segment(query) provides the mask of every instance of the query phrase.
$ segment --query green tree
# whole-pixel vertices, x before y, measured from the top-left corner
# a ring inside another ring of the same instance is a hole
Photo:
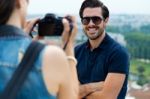
[[[148,81],[145,75],[144,76],[145,68],[142,66],[138,66],[137,70],[139,73],[138,77],[140,78],[138,80],[137,83],[138,84],[142,86],[147,83],[148,83]]]

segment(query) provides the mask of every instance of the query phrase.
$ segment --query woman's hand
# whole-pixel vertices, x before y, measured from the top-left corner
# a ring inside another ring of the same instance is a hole
[[[24,32],[28,34],[33,31],[33,28],[35,24],[40,20],[38,19],[32,19],[34,20],[30,20],[25,23],[24,28]]]
[[[70,43],[71,44],[73,45],[74,43],[75,38],[77,31],[77,24],[74,16],[69,16],[69,20],[70,18],[72,22],[70,23],[69,22],[66,18],[63,19],[64,31],[63,29],[62,37],[63,47],[66,43],[67,41],[68,43],[68,47]],[[70,31],[70,25],[69,24],[72,24],[73,27],[71,33],[69,33]]]
[[[62,46],[64,47],[66,45],[66,48],[64,50],[67,56],[73,56],[74,58],[74,42],[77,31],[77,24],[75,18],[76,17],[70,16],[69,16],[72,21],[72,23],[71,23],[73,27],[73,28],[70,34],[69,35],[70,30],[69,21],[68,20],[64,18],[63,20],[64,30],[62,34]],[[67,43],[67,45],[65,44]]]
[[[23,29],[25,33],[28,33],[26,34],[31,36],[30,33],[34,31],[37,32],[39,31],[35,30],[34,29],[34,25],[41,19],[37,18],[35,19],[33,19],[26,22],[24,26],[24,29]],[[37,36],[33,37],[33,40],[41,40],[45,37],[43,37],[36,35]]]

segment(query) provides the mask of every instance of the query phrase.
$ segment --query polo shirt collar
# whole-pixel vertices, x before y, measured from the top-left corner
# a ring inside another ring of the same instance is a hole
[[[107,32],[103,40],[99,46],[92,51],[99,49],[105,49],[106,45],[110,42],[111,39],[109,35],[108,36]],[[86,48],[89,49],[90,49],[91,46],[89,40],[87,40],[86,44]]]

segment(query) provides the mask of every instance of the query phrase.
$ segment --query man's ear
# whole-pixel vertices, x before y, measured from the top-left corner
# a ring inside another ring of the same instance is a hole
[[[21,0],[16,0],[16,3],[15,4],[16,8],[21,8]]]
[[[106,28],[107,25],[109,20],[109,17],[107,17],[104,21],[104,27]]]
[[[107,24],[109,20],[109,18],[108,16],[105,20],[106,25]]]

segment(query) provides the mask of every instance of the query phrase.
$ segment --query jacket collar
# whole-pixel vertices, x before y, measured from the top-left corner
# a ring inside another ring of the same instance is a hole
[[[24,31],[19,28],[11,25],[0,25],[0,37],[6,37],[15,36],[19,36],[30,37],[26,34],[28,33],[22,32]]]

